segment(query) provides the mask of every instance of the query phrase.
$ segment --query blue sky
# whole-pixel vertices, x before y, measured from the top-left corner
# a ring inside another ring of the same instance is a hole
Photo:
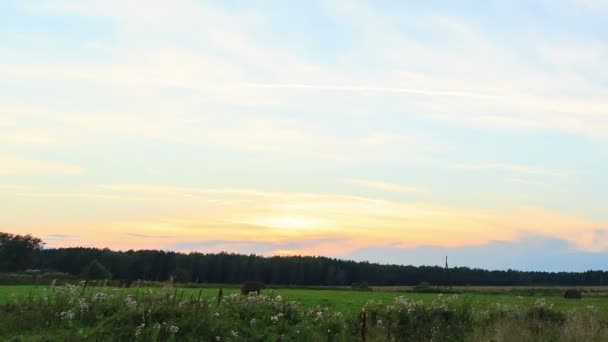
[[[608,53],[607,4],[606,0],[476,2],[312,1],[298,4],[275,1],[172,1],[2,1],[0,7],[0,161],[0,229],[18,233],[33,233],[46,239],[49,246],[89,245],[116,248],[159,248],[183,250],[224,250],[273,254],[319,254],[373,261],[421,264],[440,263],[444,254],[453,254],[453,264],[493,268],[556,269],[556,260],[564,260],[564,268],[576,270],[599,267],[608,250],[608,217],[604,199],[608,184]],[[479,264],[478,253],[497,261],[495,265]]]

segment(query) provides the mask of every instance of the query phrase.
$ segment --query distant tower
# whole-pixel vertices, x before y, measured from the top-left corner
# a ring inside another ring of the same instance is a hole
[[[446,256],[445,261],[445,269],[444,274],[445,280],[444,284],[446,288],[447,287],[451,288],[451,286],[449,274],[448,257],[449,256]]]

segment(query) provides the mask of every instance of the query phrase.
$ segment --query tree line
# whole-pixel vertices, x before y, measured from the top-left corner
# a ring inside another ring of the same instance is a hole
[[[608,272],[602,271],[570,272],[546,272],[507,270],[491,270],[463,267],[447,269],[437,266],[390,265],[365,262],[358,262],[318,256],[278,256],[268,257],[230,253],[185,253],[157,250],[139,250],[115,251],[106,249],[80,247],[45,249],[41,240],[33,237],[0,233],[0,272],[13,272],[28,269],[50,270],[80,275],[93,263],[102,265],[114,279],[134,280],[165,281],[173,278],[178,281],[204,283],[242,283],[248,279],[276,285],[304,285],[349,286],[355,283],[365,283],[378,286],[415,285],[425,282],[435,285],[487,285],[500,286],[533,285],[541,286],[556,285],[608,285]]]

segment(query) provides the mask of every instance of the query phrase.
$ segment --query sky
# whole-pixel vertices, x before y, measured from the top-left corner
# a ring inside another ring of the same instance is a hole
[[[504,269],[577,271],[608,268],[608,118],[608,0],[526,1],[267,1],[3,0],[0,7],[0,231],[39,236],[50,247],[77,246],[212,252],[224,251],[268,255],[320,255],[384,263],[437,265],[448,255],[451,265]]]

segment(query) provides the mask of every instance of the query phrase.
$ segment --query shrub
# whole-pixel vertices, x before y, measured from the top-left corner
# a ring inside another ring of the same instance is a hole
[[[82,274],[81,274],[84,279],[91,280],[103,280],[112,278],[112,274],[100,263],[96,260],[93,260],[83,268]]]
[[[372,288],[370,288],[367,282],[362,282],[360,283],[353,283],[351,286],[352,290],[363,291],[372,291]]]
[[[177,283],[187,283],[191,281],[191,275],[189,271],[185,269],[181,268],[177,268],[179,269],[174,270],[171,276],[172,276],[173,281]]]
[[[425,281],[421,282],[413,288],[414,291],[419,292],[427,292],[432,290],[430,283],[429,283]]]

